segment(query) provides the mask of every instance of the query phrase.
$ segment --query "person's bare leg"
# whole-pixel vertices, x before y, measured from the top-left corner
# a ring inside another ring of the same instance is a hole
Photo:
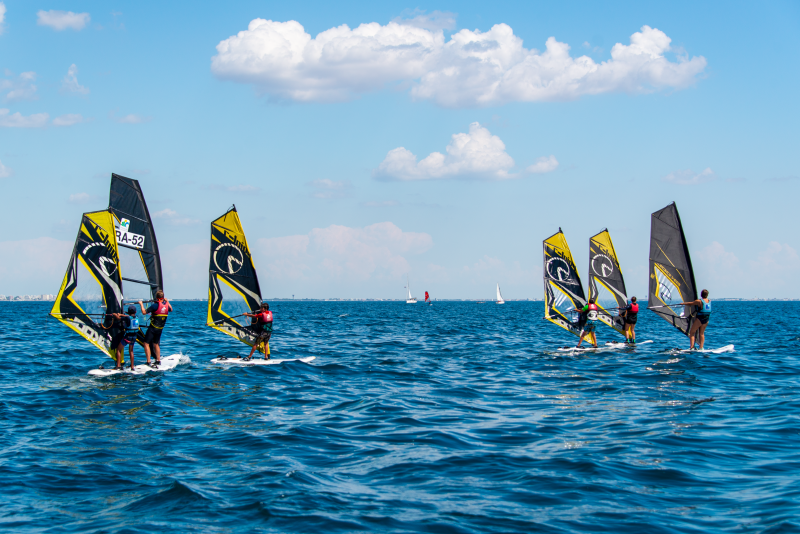
[[[121,344],[117,347],[116,352],[116,369],[120,369],[125,366],[124,365],[123,356],[123,349]]]
[[[596,332],[592,332],[591,335],[591,339],[595,348],[597,348],[597,345]]]
[[[131,370],[134,370],[135,366],[134,361],[134,346],[132,343],[129,347],[130,364]]]
[[[151,364],[151,353],[150,348],[148,343],[144,343],[143,345],[146,357],[147,362],[147,366]]]
[[[258,341],[255,341],[253,345],[247,359],[251,359],[258,345]]]
[[[160,352],[160,345],[158,344],[154,344],[153,348],[155,356],[156,361],[157,365],[161,363]]]
[[[581,331],[580,338],[576,348],[580,348],[583,340],[585,336],[586,335],[584,331]]]
[[[704,344],[705,338],[704,333],[708,323],[702,325],[699,329],[698,333],[699,341],[699,346],[700,350],[704,350]]]

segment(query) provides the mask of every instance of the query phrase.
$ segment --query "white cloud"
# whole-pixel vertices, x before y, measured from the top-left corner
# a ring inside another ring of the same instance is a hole
[[[5,18],[6,8],[5,4],[2,2],[0,2],[0,34],[2,34],[4,30],[4,22]]]
[[[663,179],[664,181],[682,185],[694,185],[711,181],[716,180],[716,175],[711,168],[707,168],[698,174],[689,169],[676,171],[667,175]]]
[[[269,279],[274,281],[313,280],[361,281],[379,279],[399,279],[411,269],[405,255],[416,255],[429,250],[433,245],[432,237],[426,233],[405,232],[391,222],[383,222],[360,228],[332,225],[326,228],[316,228],[307,234],[257,240],[253,248],[260,271],[265,270]]]
[[[80,31],[89,23],[90,19],[89,13],[78,13],[54,10],[47,11],[39,10],[37,13],[37,24],[43,26],[48,26],[58,31],[62,31],[66,29],[71,29],[76,31]]]
[[[0,91],[8,91],[5,96],[6,101],[35,100],[38,98],[36,94],[37,88],[34,84],[36,77],[36,73],[31,71],[21,73],[15,80],[11,71],[6,70],[5,75],[12,77],[12,79],[8,79],[0,80]]]
[[[61,92],[68,93],[89,94],[90,90],[84,86],[83,86],[78,83],[77,76],[78,70],[76,64],[72,64],[69,68],[67,73],[62,82]]]
[[[377,177],[386,179],[413,180],[441,179],[459,177],[469,177],[489,179],[506,179],[516,177],[507,172],[515,166],[514,160],[505,151],[505,145],[499,137],[490,133],[488,129],[475,122],[470,125],[468,133],[453,134],[451,142],[446,148],[447,155],[437,152],[432,153],[419,162],[414,154],[403,147],[391,150],[374,174]]]
[[[18,112],[11,114],[9,109],[0,109],[0,127],[15,128],[36,128],[46,126],[49,118],[48,113],[40,113],[27,116],[23,116]]]
[[[541,157],[537,159],[535,163],[527,167],[526,171],[530,173],[540,174],[552,172],[558,168],[559,164],[557,160],[554,155],[547,157]]]
[[[695,256],[699,260],[698,265],[701,276],[696,277],[700,279],[712,280],[715,286],[717,296],[726,296],[737,297],[736,291],[740,285],[743,274],[739,259],[734,253],[727,251],[721,243],[715,241],[699,251]]]
[[[152,213],[153,219],[160,220],[170,225],[177,226],[186,226],[200,223],[200,220],[179,216],[178,212],[168,208]]]
[[[335,181],[328,179],[318,179],[305,184],[315,189],[315,193],[312,193],[312,197],[325,199],[340,198],[346,197],[352,188],[352,184],[348,181]]]
[[[62,127],[65,126],[69,126],[83,122],[84,122],[84,118],[79,114],[66,114],[55,118],[52,122],[53,125]]]
[[[114,121],[118,123],[125,124],[138,124],[150,122],[153,118],[135,114],[129,114],[121,117],[117,117],[113,112],[109,113],[109,118]]]
[[[0,179],[9,177],[13,175],[13,170],[10,168],[6,166],[1,162],[0,163]]]
[[[405,25],[432,30],[451,30],[456,28],[456,14],[449,12],[442,12],[437,10],[428,14],[423,10],[416,9],[409,13],[409,15],[414,15],[410,18],[397,17],[391,21],[401,25]]]
[[[583,95],[617,92],[640,93],[669,88],[682,88],[693,84],[706,67],[706,58],[678,56],[673,62],[664,55],[671,50],[671,39],[660,30],[645,26],[632,35],[628,46],[618,43],[612,48],[610,60],[598,63],[588,56],[570,57],[568,45],[549,38],[544,52],[526,48],[508,25],[499,23],[486,32],[461,30],[446,41],[440,28],[428,29],[430,20],[421,15],[416,26],[406,21],[393,21],[384,26],[377,23],[362,24],[353,30],[345,24],[322,32],[313,39],[297,21],[279,22],[255,18],[245,30],[220,42],[210,70],[219,78],[252,85],[274,98],[301,101],[334,101],[347,100],[392,84],[412,87],[411,92],[415,98],[431,100],[444,107],[474,107],[508,103],[575,99]]]

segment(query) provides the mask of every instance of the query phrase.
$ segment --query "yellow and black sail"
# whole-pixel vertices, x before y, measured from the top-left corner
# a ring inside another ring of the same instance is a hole
[[[575,335],[580,337],[579,315],[576,311],[586,306],[586,299],[575,263],[563,232],[559,228],[559,232],[543,241],[544,255],[544,264],[543,268],[545,305],[545,318]]]
[[[619,310],[627,305],[627,296],[623,277],[617,255],[609,231],[605,229],[590,239],[589,292],[589,298],[594,299],[598,309],[598,319],[624,336],[624,320],[619,315]]]
[[[118,249],[115,232],[114,217],[109,210],[84,214],[67,271],[50,314],[72,329],[113,359],[114,349],[111,345],[111,340],[119,328],[107,314],[122,312],[122,282]]]
[[[690,329],[694,314],[693,306],[681,306],[680,302],[690,302],[698,299],[692,264],[677,208],[674,202],[651,215],[651,230],[649,270],[649,291],[648,308],[656,313],[687,335]]]
[[[245,312],[250,313],[257,311],[260,307],[262,299],[258,279],[250,250],[235,205],[223,215],[211,223],[211,239],[209,275],[208,325],[253,347],[256,337],[253,331],[239,323],[235,318]],[[262,344],[257,349],[262,352],[269,349]]]

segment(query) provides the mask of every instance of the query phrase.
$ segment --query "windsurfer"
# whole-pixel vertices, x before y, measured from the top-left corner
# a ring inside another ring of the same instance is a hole
[[[701,293],[701,298],[694,301],[679,303],[683,305],[695,306],[694,320],[689,331],[690,349],[695,349],[695,342],[697,341],[699,345],[699,349],[703,351],[704,345],[704,333],[709,321],[711,313],[711,304],[708,298],[709,292],[705,288]]]
[[[134,359],[134,347],[139,329],[138,319],[136,317],[136,308],[130,305],[127,310],[127,315],[118,313],[108,314],[119,321],[123,329],[121,338],[115,348],[116,352],[116,365],[115,370],[122,370],[124,367],[124,347],[129,346],[130,366],[131,370],[135,368]]]
[[[635,326],[638,316],[639,306],[637,302],[637,298],[633,296],[625,308],[623,308],[621,314],[624,320],[624,329],[626,337],[626,343],[635,344]]]
[[[250,329],[256,336],[249,355],[245,360],[250,360],[258,346],[263,342],[264,346],[265,360],[270,359],[269,342],[273,328],[273,315],[269,308],[269,303],[262,303],[258,313],[245,313],[242,315],[253,318],[253,322]]]
[[[151,314],[149,326],[145,334],[145,339],[143,344],[147,360],[147,364],[155,368],[161,363],[160,356],[160,339],[169,314],[173,310],[171,304],[164,297],[163,291],[159,289],[156,293],[156,300],[145,310],[142,300],[138,301],[143,315]],[[151,364],[151,350],[155,356],[155,363]]]
[[[585,337],[588,337],[593,346],[597,349],[597,343],[595,330],[598,320],[598,309],[595,303],[595,299],[591,298],[588,303],[580,311],[580,323],[582,326],[580,338],[576,348],[580,348],[582,342]]]

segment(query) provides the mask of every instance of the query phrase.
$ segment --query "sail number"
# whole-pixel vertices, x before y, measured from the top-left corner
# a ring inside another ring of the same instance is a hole
[[[142,249],[144,246],[145,237],[141,235],[128,232],[120,232],[118,227],[116,231],[117,240],[118,244],[124,246]]]

